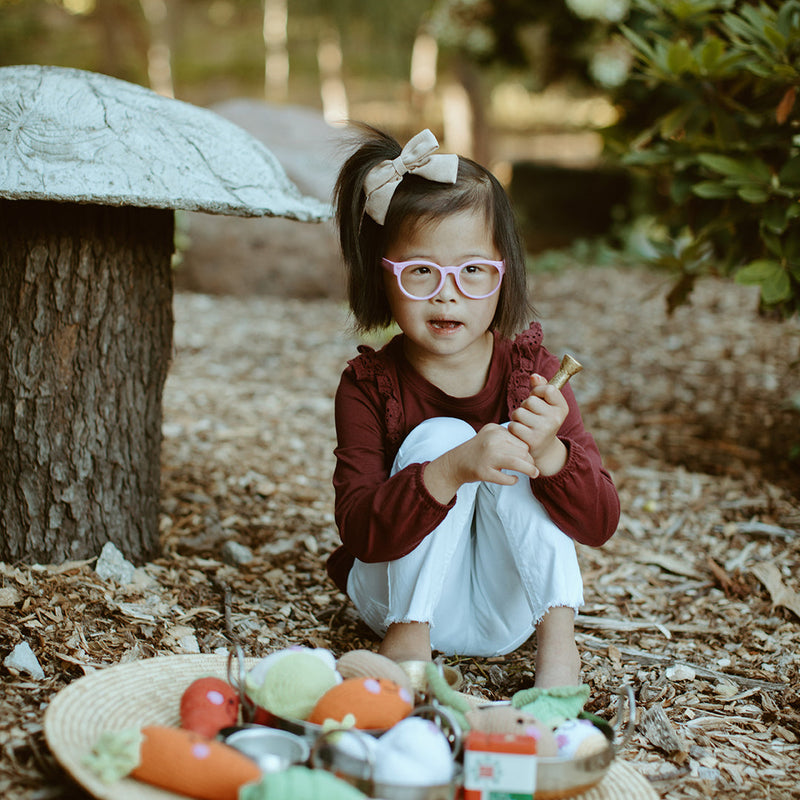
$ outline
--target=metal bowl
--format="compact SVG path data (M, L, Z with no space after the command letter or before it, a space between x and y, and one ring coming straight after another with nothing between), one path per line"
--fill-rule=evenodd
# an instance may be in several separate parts
M286 731L257 725L246 725L234 729L224 737L223 741L254 761L264 773L277 772L287 769L291 766L305 763L309 759L310 749L308 742L302 737Z
M537 757L535 800L559 800L583 793L598 783L605 775L617 754L627 745L634 731L635 715L635 697L631 686L625 685L618 690L618 701L615 726L603 722L592 720L608 739L608 746L600 752L581 758L568 759L561 757ZM625 706L627 702L627 720L625 716Z
M336 731L328 731L318 738L311 750L310 764L314 768L330 771L349 783L369 797L384 800L453 800L460 796L462 769L455 761L461 750L461 732L456 721L447 709L436 706L419 706L411 714L429 719L438 725L448 740L454 760L453 779L448 783L432 785L421 785L389 783L375 779L371 750L364 746L364 758L359 758L338 748L331 740Z

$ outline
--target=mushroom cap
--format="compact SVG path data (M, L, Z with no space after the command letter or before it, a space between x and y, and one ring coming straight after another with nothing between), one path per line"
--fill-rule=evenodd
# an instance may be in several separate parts
M276 216L314 222L331 217L331 208L327 203L301 194L272 153L246 131L209 110L156 94L149 89L98 73L51 66L28 65L0 68L0 197L18 200L24 199L188 210L239 216Z

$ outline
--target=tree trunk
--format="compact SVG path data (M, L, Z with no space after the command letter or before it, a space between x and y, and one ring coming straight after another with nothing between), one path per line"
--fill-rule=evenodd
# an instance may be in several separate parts
M289 88L289 71L290 67L288 49L288 0L264 0L263 37L265 48L265 96L268 101L283 102L287 99Z
M150 88L163 96L175 98L171 63L172 53L170 31L169 10L166 0L139 0L143 14L148 25L149 35L149 45L147 55L147 69Z
M110 540L133 561L141 562L157 553L162 393L171 355L173 211L0 199L0 419L0 560L48 563L92 557Z

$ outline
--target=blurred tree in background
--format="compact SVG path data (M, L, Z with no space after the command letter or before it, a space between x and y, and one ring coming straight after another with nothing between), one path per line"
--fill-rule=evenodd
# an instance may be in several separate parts
M426 111L425 98L439 83L459 82L467 95L472 116L486 119L491 87L511 78L530 91L540 91L560 80L587 89L586 62L595 22L577 17L563 0L535 5L524 0L407 0L401 4L368 0L182 0L0 0L0 64L41 63L98 71L203 105L234 96L265 96L272 101L319 106L319 84L327 67L325 52L341 58L338 72L349 96L405 103L405 113Z
M795 101L800 78L800 2L796 0L634 0L629 20L620 28L634 49L636 63L629 80L620 87L615 97L623 112L619 125L608 132L607 142L624 163L655 178L663 195L658 234L653 240L656 262L678 275L668 299L671 308L685 301L697 277L711 273L733 276L738 282L760 286L762 305L790 314L800 310L800 124Z

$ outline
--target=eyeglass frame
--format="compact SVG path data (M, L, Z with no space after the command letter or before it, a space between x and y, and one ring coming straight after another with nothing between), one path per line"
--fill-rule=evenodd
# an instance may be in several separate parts
M407 298L414 300L428 300L440 293L444 286L448 275L452 274L458 291L469 299L485 299L497 293L502 285L505 272L505 260L495 261L487 259L470 259L457 266L442 266L434 262L424 259L416 259L400 262L394 262L387 258L382 258L381 263L384 269L393 273L396 278L399 289ZM493 266L499 271L499 280L497 286L489 293L482 295L472 295L466 292L461 285L460 278L461 270L465 267L478 264ZM408 292L402 285L401 276L403 269L413 265L421 265L434 268L439 272L440 280L435 291L427 295L419 297Z

